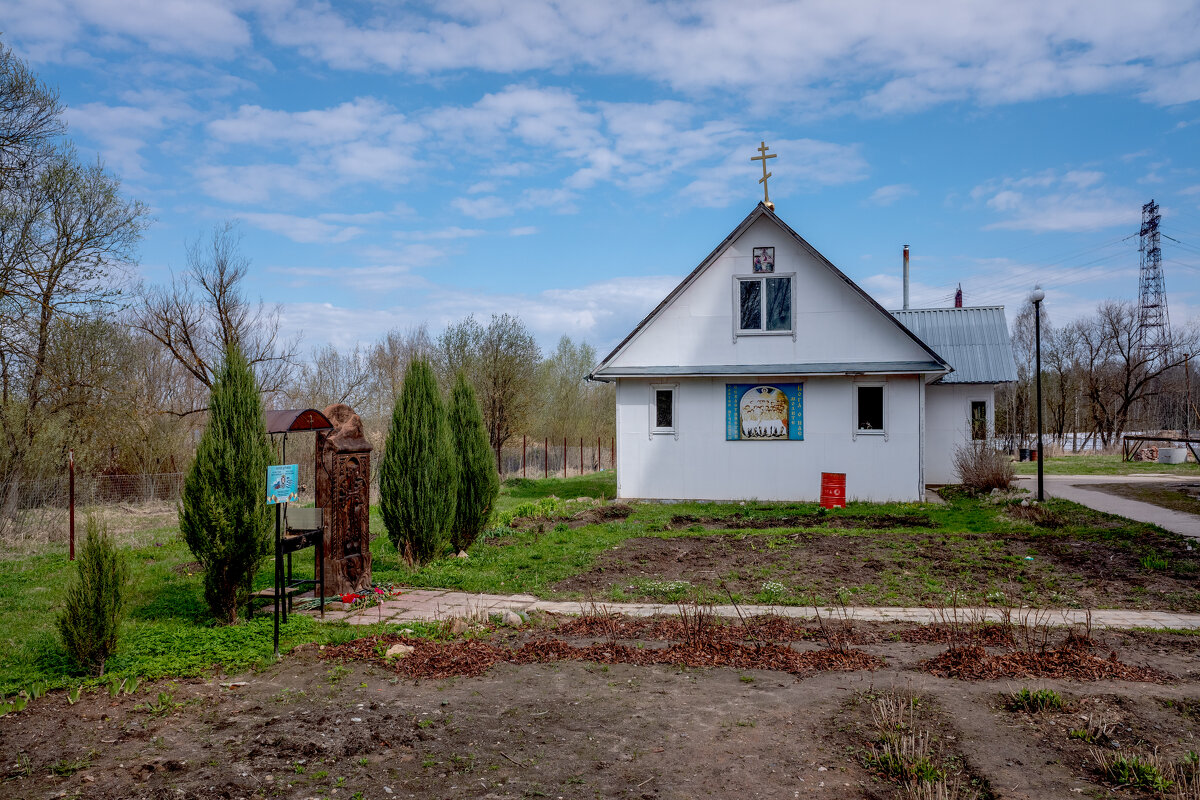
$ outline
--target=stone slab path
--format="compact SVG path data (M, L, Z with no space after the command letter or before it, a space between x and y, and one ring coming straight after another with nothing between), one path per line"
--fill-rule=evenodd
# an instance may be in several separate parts
M1122 497L1094 488L1089 488L1088 484L1119 483L1178 483L1188 480L1179 476L1148 474L1124 476L1102 475L1044 475L1044 491L1049 496L1069 500L1096 510L1155 525L1187 537L1200 540L1200 516ZM1036 493L1036 476L1020 476L1019 486Z
M394 623L447 620L453 618L480 619L509 610L520 612L536 611L575 615L607 612L639 617L679 613L674 604L604 603L541 600L529 595L490 595L435 589L412 589L378 607L355 610L327 610L325 620L343 620L354 625L369 625L377 622ZM1092 610L1092 625L1102 628L1157 628L1200 629L1200 614L1128 610ZM918 607L847 607L844 614L851 620L870 622L899 621L924 624L942 621L938 610ZM749 605L740 606L723 605L714 607L715 615L732 618L769 614L812 620L819 612L822 617L835 617L840 613L831 608ZM1087 615L1085 611L1073 609L1027 610L1027 614L1037 614L1037 621L1060 625L1084 624ZM958 609L959 619L1000 619L999 610L992 608ZM311 615L316 615L317 611L305 611Z

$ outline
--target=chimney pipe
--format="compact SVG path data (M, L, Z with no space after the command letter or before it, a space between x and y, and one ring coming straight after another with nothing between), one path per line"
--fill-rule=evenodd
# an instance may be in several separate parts
M963 308L963 293L961 287L961 283L959 283L956 290L955 299L955 308Z
M903 309L908 310L910 305L909 290L909 277L910 273L909 266L909 245L905 244L903 248Z

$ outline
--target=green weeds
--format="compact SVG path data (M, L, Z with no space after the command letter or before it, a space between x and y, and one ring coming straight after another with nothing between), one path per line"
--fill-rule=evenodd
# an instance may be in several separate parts
M1058 711L1064 709L1065 703L1059 692L1048 689L1041 689L1031 690L1027 688L1023 688L1009 695L1008 704L1010 710L1032 713L1039 713L1049 711Z

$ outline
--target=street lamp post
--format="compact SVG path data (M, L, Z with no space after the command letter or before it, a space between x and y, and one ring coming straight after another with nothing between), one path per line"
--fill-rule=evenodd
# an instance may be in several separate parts
M1030 297L1035 309L1035 356L1036 378L1037 428L1037 498L1039 502L1044 501L1044 466L1043 435L1042 402L1041 359L1040 346L1040 307L1045 295L1044 291L1036 286Z

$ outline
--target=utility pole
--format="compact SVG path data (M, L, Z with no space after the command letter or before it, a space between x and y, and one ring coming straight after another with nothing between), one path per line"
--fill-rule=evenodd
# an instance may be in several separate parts
M1139 247L1140 257L1137 342L1149 361L1166 356L1170 348L1170 328L1162 264L1159 227L1161 217L1158 204L1153 200L1143 205Z
M1040 314L1041 304L1046 294L1040 287L1036 287L1030 298L1035 308L1035 337L1036 371L1037 433L1037 498L1039 502L1044 500L1044 464L1045 454L1043 450L1042 386L1041 375L1040 329Z

